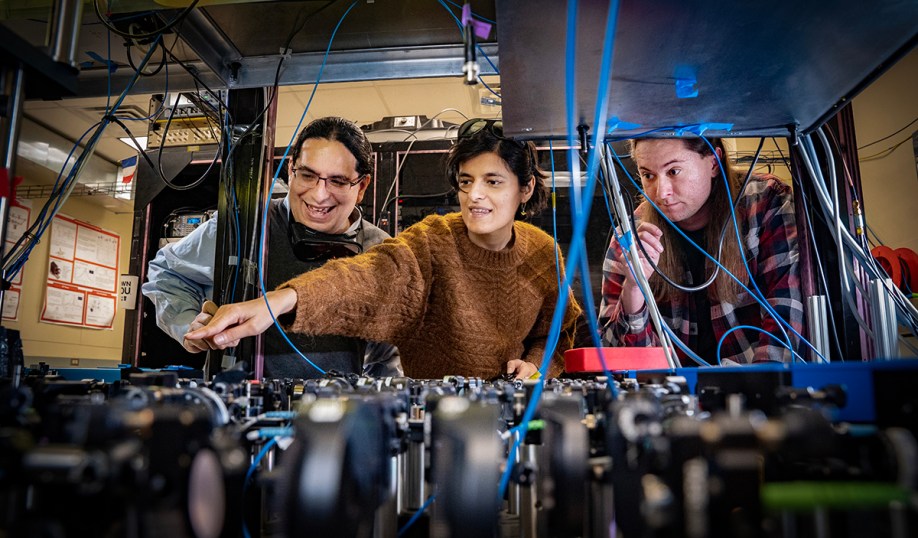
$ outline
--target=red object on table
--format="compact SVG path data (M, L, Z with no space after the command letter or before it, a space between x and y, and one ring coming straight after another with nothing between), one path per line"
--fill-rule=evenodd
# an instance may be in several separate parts
M607 347L603 348L577 348L566 351L564 355L565 365L565 371L569 373L588 372L603 372L602 365L600 361L600 352L605 361L607 368L611 371L661 369L668 369L669 365L667 361L662 347Z

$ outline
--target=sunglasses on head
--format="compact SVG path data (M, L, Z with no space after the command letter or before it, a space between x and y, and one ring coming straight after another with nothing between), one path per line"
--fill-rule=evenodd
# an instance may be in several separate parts
M521 148L525 148L529 151L531 168L535 170L537 163L536 157L531 144L517 140L504 136L502 120L496 119L473 118L460 125L457 135L457 140L467 139L471 138L480 132L484 130L501 140L510 142Z
M508 140L512 140L505 137L503 131L502 120L496 119L473 118L460 125L457 136L460 139L469 138L483 130L487 130L499 139Z

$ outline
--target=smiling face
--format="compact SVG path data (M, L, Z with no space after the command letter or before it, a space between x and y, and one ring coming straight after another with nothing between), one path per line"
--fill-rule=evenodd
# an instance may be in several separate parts
M525 187L521 186L517 175L510 170L505 162L496 152L485 152L468 159L460 164L457 179L460 192L458 194L463 221L468 229L470 239L474 244L489 250L502 250L508 245L512 237L513 224L517 209L531 197L534 181L532 177Z
M716 157L712 155L703 156L688 149L682 141L677 139L643 139L636 142L632 155L637 165L646 196L658 206L668 218L685 230L694 231L705 227L710 219L710 209L707 203L712 190L713 178L718 177L719 171Z
M370 180L368 176L363 177L361 182L349 188L343 194L328 192L328 180L320 180L313 186L309 186L303 176L311 174L323 178L337 178L352 182L360 178L356 170L357 161L354 155L340 142L321 138L311 138L304 141L297 161L288 167L289 186L288 199L292 215L296 221L316 231L331 234L344 233L350 225L350 217L357 203L361 201Z

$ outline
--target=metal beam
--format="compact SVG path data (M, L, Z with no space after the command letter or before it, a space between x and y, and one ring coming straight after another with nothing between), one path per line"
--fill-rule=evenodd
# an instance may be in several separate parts
M322 82L345 82L413 78L462 76L463 45L444 45L393 49L374 49L331 52L322 73ZM230 89L273 86L280 56L256 57L240 58L238 74L228 80ZM292 55L285 60L280 74L279 85L291 85L313 83L318 77L325 53L303 53ZM497 67L497 44L483 44L482 49L491 59ZM498 74L487 62L480 60L482 76Z
M463 50L461 45L444 45L394 49L373 49L330 52L322 77L321 82L345 82L415 78L462 76ZM242 89L272 86L280 56L238 57L238 71L233 77L232 62L226 62L227 80L223 80L207 62L214 62L216 54L234 54L220 45L209 50L195 52L209 59L184 62L212 89ZM285 60L279 82L281 86L313 83L319 73L325 53L303 53L292 55ZM104 97L108 89L106 69L81 72L79 80L78 97ZM195 90L195 78L174 64L170 64L167 88L171 91ZM164 71L155 76L142 78L135 84L134 93L162 93L167 86ZM129 70L122 69L112 75L112 88L123 87L133 75ZM481 48L499 69L497 44L482 44ZM500 74L479 55L482 76ZM193 39L206 39L206 35L202 34Z
M186 71L175 64L169 64L168 84L164 70L155 76L147 77L140 77L133 87L132 94L138 94L163 93L166 89L170 91L188 91L196 89L196 80ZM77 97L102 97L108 94L108 82L106 69L83 70L78 80ZM184 62L211 90L225 89L226 85L204 62L197 60ZM134 73L129 69L119 69L116 73L112 73L111 86L113 92L120 92L133 77Z
M226 81L230 78L232 64L239 61L242 55L237 48L204 10L197 9L190 11L182 24L180 37L198 56L209 69L213 73L226 85Z
M43 51L33 46L4 26L0 24L0 66L7 66L14 69L21 65L26 73L26 80L25 97L53 99L73 95L77 84L77 70L67 64L55 62Z

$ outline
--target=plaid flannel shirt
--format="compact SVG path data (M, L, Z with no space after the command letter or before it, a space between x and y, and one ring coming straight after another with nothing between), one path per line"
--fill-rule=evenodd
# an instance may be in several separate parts
M775 177L752 177L736 209L736 216L744 242L744 248L750 270L762 292L775 311L799 333L803 334L803 307L801 297L796 223L791 189ZM784 339L777 323L748 292L742 290L734 303L711 301L710 312L698 313L689 295L682 292L659 307L663 320L680 340L693 350L694 338L698 333L696 320L701 315L709 315L715 336L718 340L733 327L744 325L754 326ZM624 276L612 273L609 264L614 259L617 243L614 238L604 260L600 324L604 344L610 346L659 346L646 305L635 315L623 314L619 301ZM720 359L743 363L770 361L792 362L792 355L786 347L765 334L747 329L739 329L729 334L724 341ZM795 350L799 352L799 339L785 327ZM711 363L716 363L716 357L700 357ZM692 279L686 267L685 282ZM727 233L735 233L731 223ZM686 358L677 348L680 358ZM747 287L754 290L750 282Z

